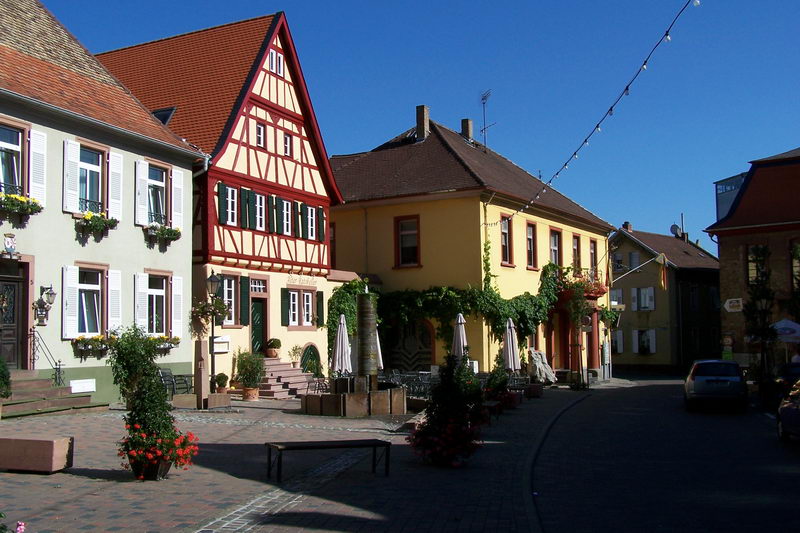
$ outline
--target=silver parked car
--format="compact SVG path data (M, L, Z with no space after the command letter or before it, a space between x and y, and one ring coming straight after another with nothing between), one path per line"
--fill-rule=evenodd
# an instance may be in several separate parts
M748 397L747 383L743 376L742 370L738 363L734 361L715 359L695 361L687 378L684 385L684 394L685 406L688 411L694 410L700 402L710 401L727 402L742 410L747 409Z

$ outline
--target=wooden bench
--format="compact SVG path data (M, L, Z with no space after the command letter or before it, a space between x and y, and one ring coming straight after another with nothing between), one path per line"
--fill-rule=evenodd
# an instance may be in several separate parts
M389 475L390 454L391 442L378 439L362 439L359 440L303 441L279 442L270 442L264 443L268 450L268 462L267 477L270 479L273 465L272 450L276 450L277 454L276 458L277 464L277 482L280 483L282 476L282 456L284 451L299 450L313 450L332 449L355 448L372 448L372 472L376 473L376 466L379 460L377 456L377 448L384 448L383 458L385 466L385 476Z
M74 437L47 438L3 437L0 440L0 470L24 471L48 473L50 474L73 466L74 442Z

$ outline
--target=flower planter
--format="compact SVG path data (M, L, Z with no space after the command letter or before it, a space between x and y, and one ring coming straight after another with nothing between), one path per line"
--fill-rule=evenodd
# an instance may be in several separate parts
M255 388L243 387L243 391L242 396L244 401L259 401L259 388Z
M279 357L279 349L275 348L269 348L265 349L266 357L271 358L275 358Z
M227 388L229 387L223 387L217 386L216 389L216 393L221 394L227 394L229 389Z
M154 464L147 461L130 460L131 469L135 477L138 479L146 481L158 481L166 478L168 473L173 463L162 459Z
M291 364L292 364L292 368L296 368L295 369L299 367L299 361L292 361Z

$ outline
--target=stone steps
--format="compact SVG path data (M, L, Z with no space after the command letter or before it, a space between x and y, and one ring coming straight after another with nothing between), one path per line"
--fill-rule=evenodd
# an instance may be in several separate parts
M37 412L52 408L61 408L70 409L76 406L91 404L91 394L70 394L72 395L52 398L41 398L10 401L3 401L3 418L7 418L14 413L23 412Z
M93 403L91 394L73 394L70 387L55 387L50 379L38 378L36 371L26 370L12 370L11 375L11 396L2 402L2 418L17 418L25 416L60 414L72 414L77 411L85 412L89 410L107 410L109 403Z
M50 388L32 389L28 389L14 390L8 400L10 401L34 399L49 398L68 396L72 394L70 387L48 387Z
M52 407L39 410L27 411L21 411L13 413L6 413L4 403L2 415L3 420L7 419L24 417L29 416L67 415L90 412L101 411L107 411L109 407L109 403L89 403L89 404L67 407Z
M291 363L282 361L278 358L264 358L265 376L259 388L259 395L261 398L278 399L287 399L295 397L300 394L305 394L308 389L308 378L311 374L305 373L299 368L294 368Z

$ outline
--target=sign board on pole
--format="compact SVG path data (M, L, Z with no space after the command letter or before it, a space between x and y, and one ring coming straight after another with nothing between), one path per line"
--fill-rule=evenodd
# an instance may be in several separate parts
M723 308L728 312L741 312L743 309L743 298L733 298L725 301Z

